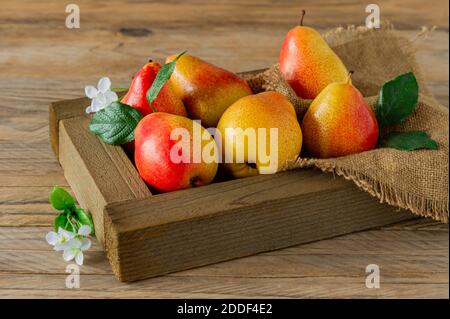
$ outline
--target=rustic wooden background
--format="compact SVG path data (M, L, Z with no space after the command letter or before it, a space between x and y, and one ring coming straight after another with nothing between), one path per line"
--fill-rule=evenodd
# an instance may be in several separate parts
M143 2L119 0L97 1L75 0L81 10L81 29L66 29L65 1L0 0L0 27L0 297L323 297L449 297L448 248L448 226L424 220L419 220L244 258L130 284L117 283L98 243L88 252L82 272L80 289L65 289L65 261L43 240L55 215L48 202L48 195L53 185L67 186L61 170L51 151L48 140L48 104L52 101L83 96L85 84L94 84L103 75L110 76L114 86L127 86L133 73L149 58L163 58L167 55L185 49L223 67L236 71L242 71L266 67L276 61L282 39L287 30L296 23L301 8L307 9L306 24L325 30L339 25L364 24L366 1L311 0L307 1L206 1L149 1ZM421 0L380 0L381 16L392 21L400 34L414 40L422 26L438 26L433 33L415 40L418 57L437 99L447 106L449 93L448 66L448 0L433 1L432 5ZM365 266L372 263L379 264L381 271L381 289L365 288Z

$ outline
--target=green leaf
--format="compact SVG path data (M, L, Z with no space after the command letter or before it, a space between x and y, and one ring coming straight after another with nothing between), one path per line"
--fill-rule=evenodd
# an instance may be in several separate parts
M91 229L91 234L94 234L94 226L91 215L86 212L82 209L80 208L76 208L75 213L76 219L83 225L88 225Z
M132 107L117 101L115 101L105 108L95 113L90 122L89 127L90 131L98 136L107 144L113 144L115 145L124 144L133 140L134 138L134 130L142 116L140 112Z
M438 143L430 138L425 132L419 131L411 131L409 132L393 132L388 135L382 142L381 146L386 147L409 151L419 149L431 149L435 150L439 148Z
M56 232L57 232L59 228L75 233L78 231L74 228L74 226L69 222L69 218L67 212L65 212L60 214L55 218L54 223L54 228Z
M153 108L152 104L157 97L160 91L164 85L170 78L175 68L177 60L182 57L187 51L181 53L172 61L163 65L159 71L152 85L146 93L146 97L149 104L154 112L157 111Z
M49 199L52 206L54 208L58 210L70 210L75 208L75 202L71 195L66 191L62 188L55 186L52 190L50 194L50 198Z
M411 72L400 75L400 76L384 84L380 91L376 107L376 114L379 125L394 125L402 123L407 117L411 115L415 108L418 100L418 84L415 75Z
M55 218L54 223L54 228L56 232L57 232L59 228L66 229L66 226L68 223L67 217L66 213L61 213Z

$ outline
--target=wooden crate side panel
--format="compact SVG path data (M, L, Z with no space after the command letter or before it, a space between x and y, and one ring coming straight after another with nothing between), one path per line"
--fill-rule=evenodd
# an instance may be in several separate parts
M262 175L241 179L232 180L220 183L216 183L204 186L155 195L150 200L146 199L124 202L119 202L109 205L108 213L112 221L121 233L130 232L134 230L201 217L226 210L250 206L261 202L320 191L347 188L355 188L353 184L341 178L334 178L330 175L320 173L316 170L310 169L289 171L271 175Z
M64 170L64 174L81 205L89 210L93 216L97 238L102 242L104 241L103 218L103 211L106 204L119 201L144 198L152 195L121 148L117 146L106 145L86 129L90 118L86 116L60 120L59 159Z
M76 99L66 100L54 102L50 104L49 109L49 133L50 141L51 145L56 157L59 158L59 123L61 120L81 116L85 113L85 108L90 104L90 100L87 98L78 98Z
M269 176L257 176L253 182L261 180L258 188L248 187L251 181L241 180L240 186L222 192L221 209L208 200L215 196L206 194L204 198L187 196L189 192L185 194L185 199L175 197L165 205L155 200L160 195L134 203L114 204L105 208L105 217L114 228L106 228L108 255L116 276L123 281L132 281L262 252L327 238L414 218L406 212L399 212L387 205L381 205L366 193L358 189L350 182L339 180L336 187L329 187L337 182L325 174L329 182L320 187L313 187L307 192L308 186L304 184L303 171L297 171ZM147 227L125 224L125 220L114 221L117 215L133 214L134 209L142 210L146 206L146 217L155 222ZM163 218L164 222L158 223L156 215L170 215L170 208L175 216L170 220ZM317 172L312 172L308 179L318 176ZM179 218L175 215L182 215L184 210L185 218ZM191 213L199 210L199 204L203 212ZM276 194L270 197L270 191Z

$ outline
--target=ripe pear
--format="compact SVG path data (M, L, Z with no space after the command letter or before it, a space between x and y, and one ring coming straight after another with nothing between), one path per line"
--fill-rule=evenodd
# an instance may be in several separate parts
M365 100L359 90L352 85L350 77L351 71L344 82L330 84L315 98L309 107L302 121L302 126L304 137L304 143L306 148L313 156L321 158L338 157L361 152L373 149L376 145L379 131L377 121L374 113Z
M302 142L302 133L293 105L281 93L270 91L243 97L230 106L223 114L218 124L217 128L220 133L222 141L222 160L226 169L236 178L251 176L259 174L270 174L285 169L288 164L296 160L301 150ZM239 152L243 155L241 159L237 156ZM251 140L252 133L255 139ZM248 152L253 149L254 153Z
M135 130L135 163L139 173L146 183L153 188L164 192L210 184L216 174L218 166L218 148L212 136L199 124L186 117L160 112L155 112L144 117L138 124ZM203 152L210 154L213 160L204 159ZM180 135L176 132L185 133L187 135ZM187 156L183 161L183 154ZM183 143L182 137L186 138ZM193 143L198 143L196 147ZM194 134L197 129L197 135Z
M300 25L295 27L288 32L283 42L279 58L279 64L280 70L286 80L299 97L306 99L313 99L328 85L334 82L340 82L345 80L348 72L344 64L315 29L309 27L303 26L303 18L305 11L303 13Z
M211 64L196 57L185 54L177 61L175 69L170 79L170 81L186 107L190 118L195 119L200 119L202 123L205 127L215 127L224 111L232 104L240 98L252 94L252 92L247 82L235 74ZM167 58L166 62L172 61L176 56L172 55Z
M126 95L122 98L121 102L135 108L141 112L143 116L145 116L153 112L146 98L147 91L151 86L157 74L161 67L160 63L150 61L143 66L135 75L128 91ZM167 82L161 89L156 99L152 104L153 108L157 111L183 116L187 116L186 110L180 98L176 94L171 83Z

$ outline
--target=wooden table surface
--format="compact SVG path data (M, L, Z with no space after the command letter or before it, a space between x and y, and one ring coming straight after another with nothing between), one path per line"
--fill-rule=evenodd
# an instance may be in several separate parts
M129 284L118 283L97 242L86 255L85 264L81 269L81 289L65 289L65 261L43 240L55 215L48 202L48 195L53 185L68 186L50 148L48 137L48 104L52 101L84 96L84 85L96 83L101 76L110 76L114 86L127 86L132 75L148 58L163 59L166 55L186 49L191 53L236 72L267 67L276 61L282 39L287 30L297 22L301 7L307 10L306 23L323 31L339 25L363 24L366 16L364 1L311 0L307 1L200 1L158 1L144 2L119 0L97 1L76 0L81 12L81 29L66 29L65 1L0 0L0 23L0 298L59 297L356 297L449 297L448 248L449 241L448 226L422 219L222 263ZM392 21L401 35L414 39L423 26L438 28L430 35L416 39L417 57L424 70L435 97L447 107L449 94L448 65L448 0L433 1L432 5L421 0L380 0L381 17ZM368 264L379 264L381 275L381 286L378 290L365 288L365 269Z

